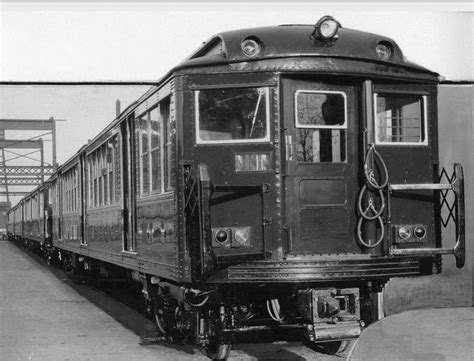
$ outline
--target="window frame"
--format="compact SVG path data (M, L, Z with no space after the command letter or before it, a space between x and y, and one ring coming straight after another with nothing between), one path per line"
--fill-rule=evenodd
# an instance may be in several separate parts
M163 120L161 112L161 101L156 104L148 110L147 110L146 114L148 114L148 146L149 176L149 194L159 194L163 193L163 129ZM160 175L157 180L158 185L160 186L155 189L153 187L153 173L154 169L152 160L153 156L152 153L158 150L159 156L159 163ZM159 139L158 143L154 148L152 145L152 118L151 113L156 111L156 121L158 124L158 135Z
M339 129L346 130L348 129L347 120L347 110L348 112L347 103L347 94L342 91L320 90L300 90L295 90L294 107L295 128L300 129ZM299 124L298 119L298 93L327 94L339 94L343 96L344 102L344 123L341 125L315 125Z
M373 93L373 115L374 137L374 141L375 145L386 146L398 146L425 147L429 145L428 122L428 95L415 92L399 92L388 89L385 91L379 91ZM421 114L422 118L423 134L424 138L422 142L395 142L381 141L378 139L379 135L379 130L377 119L377 98L379 95L414 96L421 97L422 101Z
M135 116L134 121L137 127L137 120L146 119L147 129L147 152L143 154L143 139L140 135L137 139L136 149L138 150L135 155L137 164L137 194L139 198L144 198L173 192L174 190L166 180L171 180L171 176L170 172L171 168L170 164L171 158L170 159L171 147L175 144L170 133L174 128L172 122L172 102L171 95L164 97L144 111ZM158 182L159 187L153 190L153 170L152 153L158 149L159 159L158 166L160 170ZM152 120L151 113L156 112L159 134L159 143L154 147L152 147ZM148 192L143 192L144 177L143 164L144 155L147 155L148 161ZM167 117L163 117L163 111L165 103L168 112ZM168 144L164 140L169 140ZM169 159L164 159L166 155ZM164 134L165 130L168 134Z
M231 144L268 143L271 139L271 112L270 101L271 99L270 94L273 87L267 86L260 86L256 85L252 86L226 86L228 85L220 87L216 86L216 87L194 90L195 125L195 140L197 145ZM202 140L199 135L200 116L199 109L199 95L201 91L212 90L225 90L232 89L265 89L266 93L265 95L266 105L265 110L267 131L264 138L254 139L211 140Z
M346 92L339 90L311 89L299 89L295 91L294 98L294 123L295 133L299 129L328 130L332 130L345 131L345 141L344 148L345 152L344 157L344 161L335 162L317 161L306 162L295 159L296 162L301 165L318 164L348 164L348 135L349 131L348 126L348 109L347 96ZM298 96L300 93L321 94L337 94L342 95L344 103L344 123L341 125L314 125L300 124L298 121ZM297 134L295 134L295 154L296 154Z
M172 106L172 97L170 95L161 99L159 103L159 115L161 118L162 124L161 128L162 132L160 140L162 147L161 151L162 167L162 171L161 175L162 179L161 183L162 189L162 193L172 192L174 190L172 186L172 171L173 153L172 151L176 140L174 136L176 133L176 127L173 127ZM163 117L163 108L166 104L167 109L166 118Z
M121 139L119 134L114 133L86 154L86 160L87 186L89 190L87 196L88 202L87 207L91 209L114 205L120 202L121 189L117 189L118 182L116 177L121 177L121 168L117 169L120 165L116 163L121 151ZM78 208L80 203L79 195L81 190L81 184L79 183L77 189L77 194ZM80 177L78 172L77 177ZM110 163L108 160L110 157Z
M59 181L56 181L61 184L61 188L55 185L52 186L53 192L60 192L63 203L62 208L64 214L69 214L77 212L80 210L80 193L79 170L79 164L74 164L65 170L59 177ZM59 204L54 206L59 207Z

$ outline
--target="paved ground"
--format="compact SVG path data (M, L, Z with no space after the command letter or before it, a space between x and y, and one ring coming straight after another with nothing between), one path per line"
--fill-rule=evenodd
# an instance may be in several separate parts
M435 309L424 309L408 311L388 317L370 326L362 333L352 354L351 360L358 361L370 361L417 360L430 361L453 360L474 360L474 308L437 308Z
M143 342L142 336L151 335L154 330L153 324L140 314L98 291L85 286L75 284L66 278L61 271L47 267L42 260L9 243L0 241L0 361L30 360L58 361L67 360L162 361L189 360L208 360L197 348ZM472 308L433 309L410 311L389 317L365 329L350 355L352 361L385 360L474 360L474 312ZM271 360L318 360L325 361L342 359L315 352L299 343L279 343L273 344L235 345L230 357L230 361Z
M0 241L0 361L41 360L41 361L84 360L103 361L107 360L122 361L154 361L209 360L198 349L190 346L182 347L165 344L151 344L143 341L142 337L154 332L154 325L140 314L109 297L89 287L75 284L65 277L62 271L47 267L41 259L8 242ZM229 361L272 360L338 360L337 357L317 353L299 343L283 343L279 344L234 345Z

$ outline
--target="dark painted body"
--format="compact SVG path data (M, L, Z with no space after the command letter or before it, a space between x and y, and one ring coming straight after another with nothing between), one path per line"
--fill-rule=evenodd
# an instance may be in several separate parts
M61 215L53 214L54 244L58 247L148 273L183 282L202 280L202 274L192 274L195 260L190 255L194 246L186 239L181 170L181 164L190 163L194 172L201 163L206 165L212 185L253 186L269 185L263 202L261 193L234 196L227 201L228 191L215 192L210 203L210 227L251 226L254 232L250 249L212 249L209 254L215 264L232 264L243 256L259 259L274 259L283 254L293 257L363 253L353 234L356 222L355 201L361 184L359 144L362 113L360 99L363 81L373 78L374 88L414 89L430 96L429 147L421 149L383 147L380 151L386 159L392 181L401 183L433 181L433 165L437 158L434 86L414 84L437 83L436 75L420 67L404 61L400 50L394 42L394 55L389 62L378 61L373 50L374 44L387 39L381 36L341 29L340 38L331 48L313 41L300 42L311 28L306 26L283 26L225 33L210 40L209 45L219 39L225 44L222 56L196 56L178 66L165 83L171 84L177 130L173 155L175 191L142 199L134 196L135 252L123 252L123 212L126 207L122 200L111 205L90 209L83 201L81 209ZM259 144L214 145L196 145L194 91L200 89L237 87L266 86L271 90L270 99L271 126L270 141ZM336 164L317 163L305 164L286 160L283 132L294 133L292 95L296 89L311 89L344 91L348 98L348 162ZM434 245L434 211L420 212L418 205L433 209L432 201L398 198L396 193L392 198L393 220L401 223L418 216L417 223L430 225L430 245ZM272 170L258 174L234 172L235 153L260 152L270 154ZM151 107L161 86L157 86L81 151L87 154L120 129L120 125L129 114L138 114L140 106ZM248 61L240 53L240 41L245 33L258 36L265 45L264 52L258 59ZM58 176L74 163L79 167L80 152L58 171ZM226 282L234 280L213 277L214 282ZM24 225L27 234L33 225L26 221ZM116 171L120 173L124 163L117 162ZM81 184L86 184L85 172L81 172ZM266 216L268 224L262 225L262 215ZM168 229L165 236L157 228ZM382 255L381 246L375 254ZM131 169L135 171L136 164L130 164ZM84 186L84 198L89 190ZM325 202L337 204L328 207Z
M459 248L440 251L440 204L437 135L436 74L407 61L392 39L342 28L332 45L310 38L312 26L283 26L227 32L214 37L188 59L176 67L58 170L51 179L53 246L59 250L86 257L93 262L106 262L122 267L142 281L148 300L169 301L164 290L175 289L176 294L186 287L222 292L209 309L209 320L197 310L182 311L203 322L202 326L179 324L188 332L193 328L197 342L205 345L211 342L216 328L203 335L204 324L220 324L225 317L222 310L230 305L244 306L247 311L256 300L265 304L273 321L278 320L270 310L269 301L280 298L292 310L296 299L315 308L319 299L343 300L358 305L340 313L345 324L331 334L325 327L333 321L327 314L319 320L312 319L307 336L313 341L352 338L360 332L359 296L369 305L370 294L378 290L390 277L422 275L440 271L439 254L454 253L460 266L463 262L463 234L462 169L449 188L457 193L456 223ZM265 99L268 137L249 141L208 141L199 138L201 112L198 108L200 92L260 89L251 129L256 122L261 99ZM306 127L296 121L298 92L313 94L331 94L344 100L344 125L331 129L332 160L307 161L305 148L299 149L296 141ZM375 144L375 94L410 94L423 100L422 118L426 120L427 143L414 144ZM382 193L387 205L379 220L383 227L361 220L358 198L367 181L368 155L374 148L386 164L389 182ZM148 173L151 139L143 140L142 119L161 116L162 128L147 131L156 135L160 146L160 186L149 191ZM426 227L426 235L412 242L401 242L397 230L405 225ZM244 56L241 46L242 39L259 39L262 53L252 59ZM391 44L392 57L384 62L378 58L375 48L379 43ZM238 168L243 159L267 160L261 168ZM376 247L365 246L360 237L371 243L382 229L386 230ZM28 237L34 224L23 222L22 237ZM78 201L68 208L66 201L69 193ZM236 241L238 233L248 235L243 244ZM150 296L147 290L156 286L162 290ZM238 291L247 284L248 295ZM407 189L414 184L428 189ZM310 331L318 325L321 334ZM295 316L294 321L301 327L301 319Z

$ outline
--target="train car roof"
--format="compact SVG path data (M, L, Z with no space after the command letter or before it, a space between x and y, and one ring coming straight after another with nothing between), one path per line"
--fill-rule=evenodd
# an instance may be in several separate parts
M284 58L338 58L355 60L399 66L418 72L431 74L437 76L438 74L407 60L394 40L384 36L340 27L335 39L332 44L316 39L311 36L314 30L315 25L281 25L275 26L244 29L225 32L218 34L205 43L187 59L177 66L178 69L216 64L257 61ZM242 50L242 42L246 39L256 39L261 45L261 51L259 55L251 58L245 56ZM390 45L393 55L387 60L381 60L377 55L376 46L381 43Z
M400 66L418 73L423 73L430 77L431 81L438 80L438 74L407 60L394 40L384 36L341 27L338 32L337 40L330 47L325 43L311 38L315 25L279 25L235 30L220 33L212 37L202 45L182 62L173 68L161 78L137 100L129 105L100 133L89 143L95 143L105 132L130 113L139 104L146 99L164 84L173 74L182 69L239 63L253 62L272 59L313 57L314 58L324 58L357 59L362 61ZM243 55L241 45L243 39L259 39L263 50L260 56L250 59ZM376 47L380 42L390 44L392 48L392 57L385 62L377 58Z
M335 41L329 45L323 41L311 38L315 25L280 25L236 30L223 32L212 37L182 62L172 69L160 79L136 101L132 103L124 110L101 132L62 165L57 170L63 169L87 148L93 146L113 127L158 89L178 71L193 68L217 67L218 65L239 64L249 64L267 60L275 62L282 58L323 59L327 62L333 59L339 59L389 65L404 68L413 73L418 74L425 80L432 82L438 82L438 74L407 60L394 40L384 36L340 27ZM242 41L246 39L256 39L262 46L261 54L253 58L246 57L242 51ZM377 57L376 46L381 43L389 44L392 50L392 56L386 61L381 60ZM278 65L270 66L263 65L257 69L278 70ZM328 66L335 71L342 66L333 61ZM298 70L296 61L292 70ZM408 74L404 72L399 75L403 77ZM417 78L411 74L410 79ZM311 69L305 68L300 68L306 71ZM390 70L384 70L385 74Z

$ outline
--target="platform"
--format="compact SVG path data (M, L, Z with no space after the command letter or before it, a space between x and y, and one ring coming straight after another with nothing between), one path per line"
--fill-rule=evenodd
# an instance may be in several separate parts
M430 361L453 360L459 361L474 360L474 308L433 308L413 310L390 316L370 326L363 331L350 357L351 361L388 361L403 360Z
M11 361L64 361L88 360L101 361L111 360L118 361L165 361L208 360L196 347L144 342L154 331L153 323L140 314L117 301L87 286L74 284L60 270L48 267L42 259L6 241L0 241L0 360ZM474 360L474 312L472 308L453 308L410 311L391 316L369 327L364 331L350 354L350 359L355 361L378 360ZM335 361L343 358L318 353L298 343L277 343L273 344L235 344L228 361L287 360Z
M50 267L39 257L6 241L0 241L0 361L81 361L85 360L102 361L164 361L208 360L197 347L150 342L148 337L155 333L154 325L142 315L117 301L87 286L75 284L65 276L61 270ZM340 358L315 352L300 343L277 343L273 344L235 344L228 361L283 360L302 360L334 361Z
M145 361L168 360L207 360L202 354L194 352L189 354L157 345L141 346L140 329L136 334L85 297L95 297L101 304L113 301L87 290L86 286L74 285L58 270L52 270L25 251L6 241L0 241L0 359L5 361L28 360L60 361L67 360L109 360L120 361L141 360ZM140 321L138 315L132 315L123 322L129 322L130 327L138 326L132 324ZM112 312L119 313L122 311L115 305L103 305ZM141 325L146 333L146 321Z

